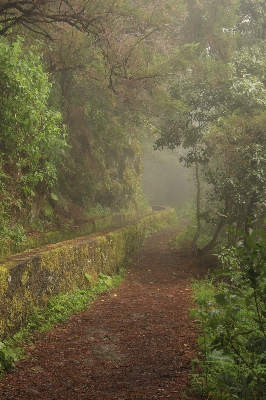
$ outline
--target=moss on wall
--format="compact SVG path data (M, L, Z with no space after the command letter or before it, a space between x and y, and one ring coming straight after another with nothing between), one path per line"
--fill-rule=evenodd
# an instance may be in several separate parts
M45 306L49 297L62 293L74 291L78 288L84 288L87 284L85 273L90 274L95 282L100 272L110 275L114 275L127 259L143 242L148 234L172 223L174 216L174 210L167 210L153 213L147 216L126 224L107 233L95 234L49 245L42 248L12 256L0 262L0 292L1 296L0 311L0 339L12 335L25 325L28 317L33 311L35 307Z
M83 236L119 225L129 220L140 217L148 212L148 208L134 212L130 212L103 216L91 218L91 220L75 228L63 231L58 231L43 233L36 235L27 236L27 240L20 244L16 244L9 242L0 240L0 258L2 258L28 250L38 248L45 245L56 243L74 238Z

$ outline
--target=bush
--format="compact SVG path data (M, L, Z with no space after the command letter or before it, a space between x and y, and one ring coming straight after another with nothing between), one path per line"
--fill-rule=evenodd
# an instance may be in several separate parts
M194 285L198 309L191 314L200 320L202 328L203 335L199 340L202 350L200 363L203 369L202 375L197 377L197 382L201 381L204 388L211 394L213 399L266 399L266 385L266 233L262 230L252 231L246 238L246 246L237 247L223 248L218 256L224 268L218 272L219 279L214 282L209 280Z
M60 113L49 109L48 102L51 86L48 80L48 76L43 71L40 58L36 53L36 48L24 49L22 38L10 44L7 39L0 37L0 129L1 133L0 142L0 200L1 204L0 217L0 226L5 227L1 230L0 237L4 235L12 240L15 232L15 240L20 226L18 225L14 232L13 226L27 215L33 216L37 209L36 204L40 203L40 199L46 196L52 188L57 177L57 166L62 156L62 151L66 146Z

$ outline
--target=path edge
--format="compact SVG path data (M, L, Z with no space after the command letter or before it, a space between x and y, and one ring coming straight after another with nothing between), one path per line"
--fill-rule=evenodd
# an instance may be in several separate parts
M86 276L90 275L92 279L92 284L96 282L100 273L113 276L123 266L133 252L139 248L150 234L173 224L175 220L175 213L174 209L161 210L129 222L124 226L105 232L90 235L46 246L12 256L0 262L0 341L13 335L26 325L28 318L36 307L45 307L50 297L63 293L73 292L78 289L83 289L89 284Z

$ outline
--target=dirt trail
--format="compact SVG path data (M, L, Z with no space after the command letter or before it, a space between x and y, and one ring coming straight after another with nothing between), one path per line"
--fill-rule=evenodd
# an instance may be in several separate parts
M28 349L28 359L20 361L13 372L9 373L0 384L0 400L31 399L55 400L60 399L78 400L83 399L91 400L170 399L197 399L195 395L189 393L188 384L191 371L191 361L197 354L196 341L197 335L195 322L189 318L189 308L192 307L190 285L190 278L203 275L208 267L208 260L201 258L192 258L184 257L175 250L169 248L167 241L177 233L178 228L167 228L150 237L142 248L137 251L128 266L128 279L118 288L100 296L89 309L74 315L67 323L59 324L51 331L37 335L34 346Z

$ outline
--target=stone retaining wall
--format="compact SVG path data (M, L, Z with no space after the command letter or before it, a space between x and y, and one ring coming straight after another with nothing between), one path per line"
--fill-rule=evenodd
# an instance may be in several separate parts
M25 325L28 317L33 311L35 307L45 307L49 297L62 293L74 291L78 288L83 288L88 284L85 273L90 274L95 282L100 272L109 275L115 274L128 258L144 241L148 234L171 224L174 219L174 209L156 212L135 221L128 222L125 226L103 233L86 236L62 242L12 256L0 262L0 340L14 334Z
M16 244L12 242L4 241L0 241L0 258L4 258L17 253L26 251L26 250L38 248L46 245L60 242L87 235L104 230L109 228L118 226L130 220L142 217L142 216L147 214L151 209L146 208L134 212L130 212L92 217L86 222L76 227L72 227L63 231L54 231L42 233L37 233L29 234L26 236L26 240L19 244ZM159 211L158 209L153 211Z

